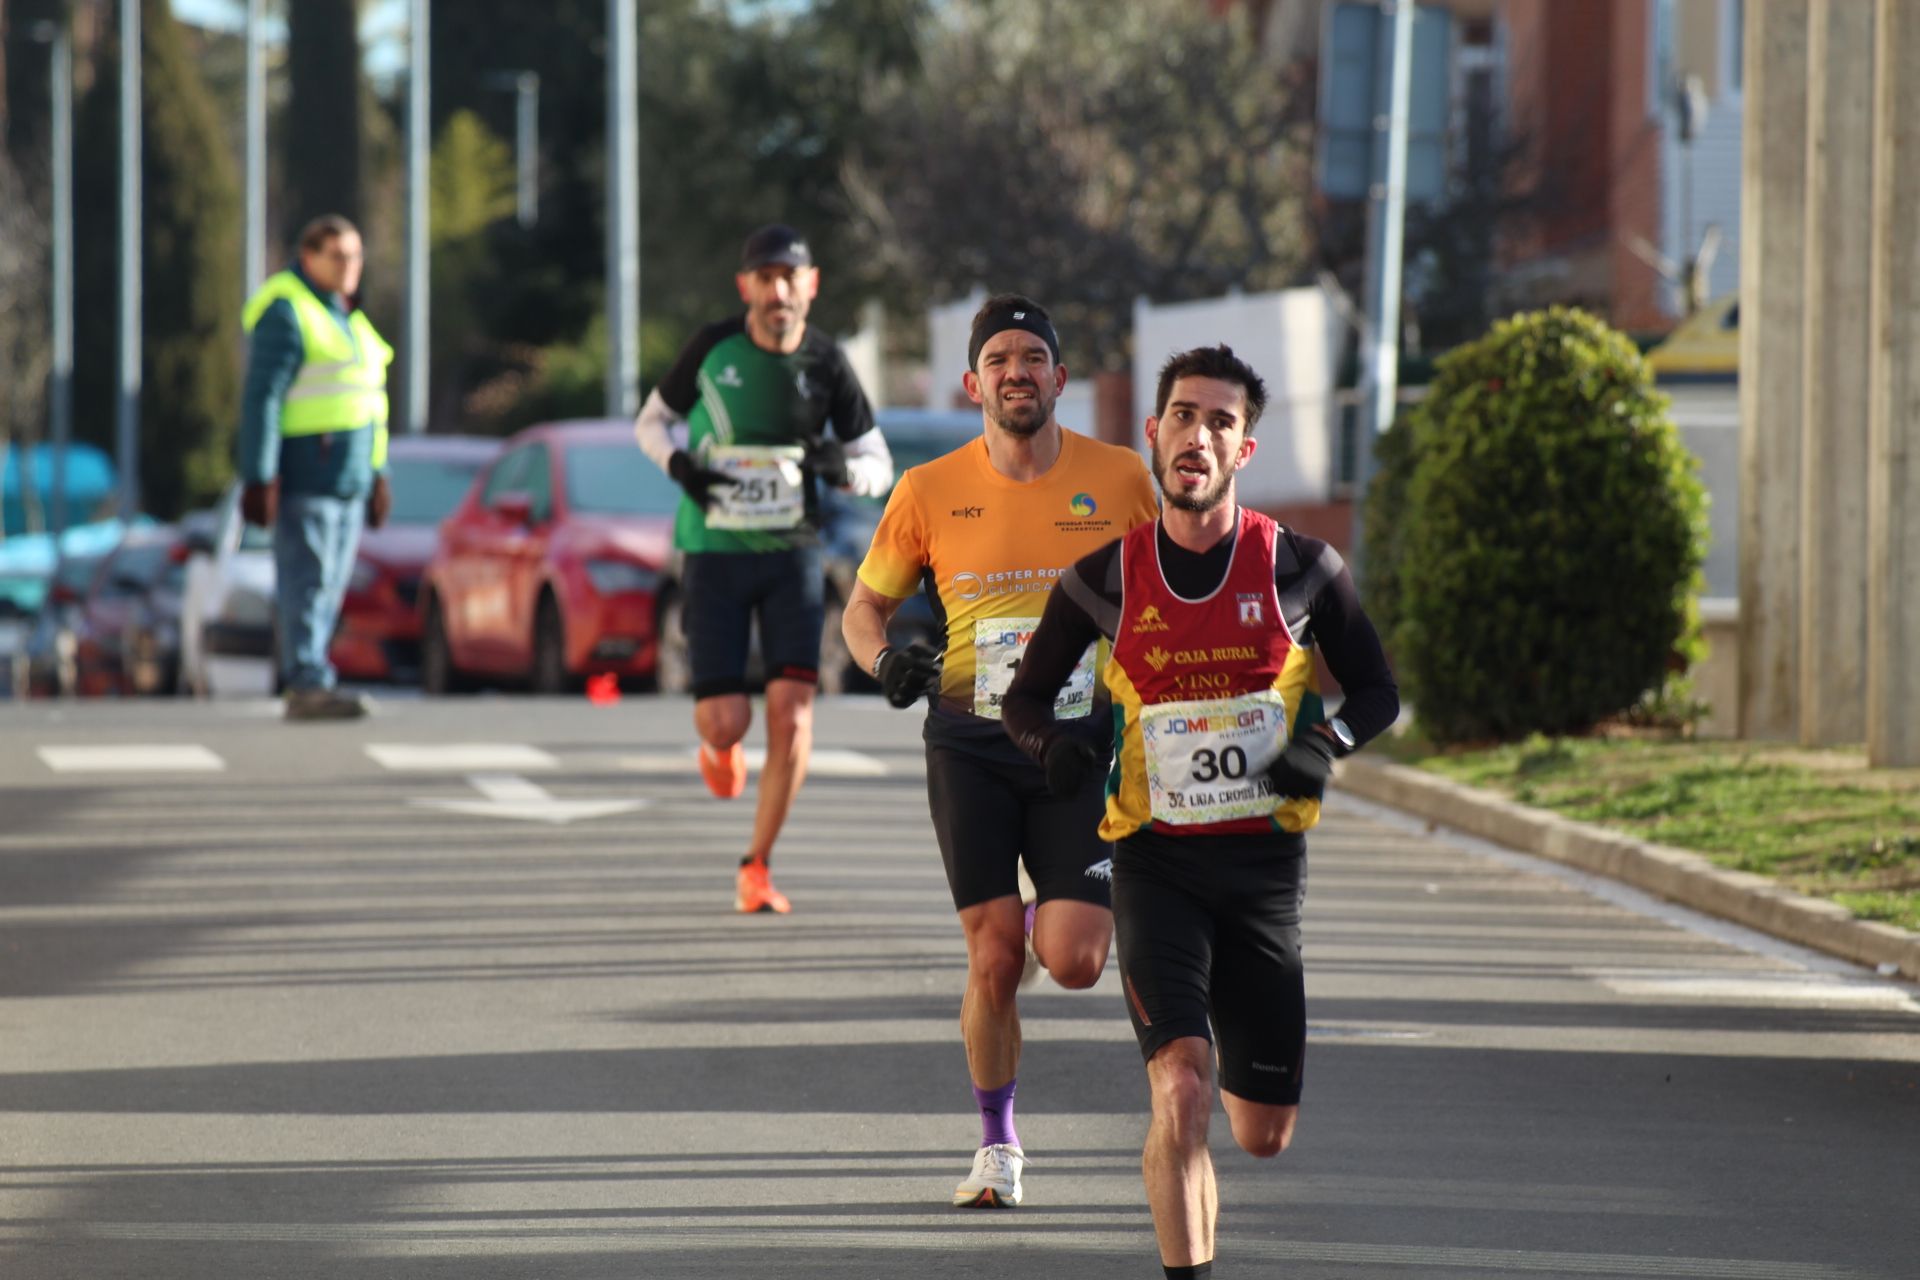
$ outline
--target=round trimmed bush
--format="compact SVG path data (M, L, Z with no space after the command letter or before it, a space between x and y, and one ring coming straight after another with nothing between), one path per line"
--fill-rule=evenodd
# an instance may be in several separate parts
M1693 455L1682 444L1640 355L1627 338L1585 312L1558 308L1515 316L1441 359L1429 395L1409 417L1411 464L1394 542L1392 650L1398 674L1426 732L1442 743L1582 732L1662 691L1676 662L1698 644L1694 602L1706 543L1706 500Z

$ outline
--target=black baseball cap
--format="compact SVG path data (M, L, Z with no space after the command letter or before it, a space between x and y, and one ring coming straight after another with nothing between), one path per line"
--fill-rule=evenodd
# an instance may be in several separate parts
M740 271L749 272L770 264L779 264L798 268L814 265L810 249L804 237L796 230L783 224L770 224L755 231L746 239L741 252Z

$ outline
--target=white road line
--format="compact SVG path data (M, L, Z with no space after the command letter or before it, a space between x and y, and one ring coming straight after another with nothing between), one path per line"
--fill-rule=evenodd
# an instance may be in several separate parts
M849 749L821 748L813 751L809 759L808 772L809 777L882 777L891 772L886 763L871 755ZM681 776L698 773L694 747L682 751L623 755L615 759L615 767L638 773ZM746 747L743 752L749 771L758 773L764 768L766 753L763 747Z
M549 753L528 745L507 743L469 743L430 744L367 744L364 748L369 757L389 770L424 772L487 772L512 773L527 770L549 770L558 768L558 761Z
M65 773L90 772L219 772L225 769L225 762L209 749L197 744L119 744L111 745L44 746L37 749L39 757L52 771Z

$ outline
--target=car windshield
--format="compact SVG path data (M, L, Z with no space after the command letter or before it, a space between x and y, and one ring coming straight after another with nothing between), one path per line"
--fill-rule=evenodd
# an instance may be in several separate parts
M578 443L566 447L566 493L568 505L576 513L628 515L670 515L677 511L681 490L632 443Z
M70 593L85 594L103 557L98 555L65 556L59 563L54 573L54 585Z
M436 525L454 510L469 489L475 476L488 460L484 457L408 457L393 455L390 459L390 476L393 504L389 519L397 525Z
M168 544L161 541L123 547L113 557L110 580L105 586L106 593L113 595L137 594L157 584L173 565Z

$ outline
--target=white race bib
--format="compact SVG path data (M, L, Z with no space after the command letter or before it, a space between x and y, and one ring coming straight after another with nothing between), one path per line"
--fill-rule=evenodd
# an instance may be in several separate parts
M1269 690L1232 697L1145 705L1140 718L1152 818L1173 825L1207 824L1270 815L1277 802L1265 773L1286 743L1286 712L1280 692Z
M800 465L805 451L797 446L759 446L729 445L713 447L706 456L705 464L737 481L733 486L718 486L711 490L717 500L704 517L709 529L738 530L783 530L800 526L805 514L804 475Z
M988 719L1001 719L1004 698L1026 646L1040 620L1033 617L997 617L976 621L974 630L975 670L974 714ZM1055 700L1055 717L1062 719L1084 718L1091 713L1095 680L1094 657L1096 646L1090 644Z

